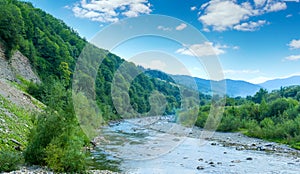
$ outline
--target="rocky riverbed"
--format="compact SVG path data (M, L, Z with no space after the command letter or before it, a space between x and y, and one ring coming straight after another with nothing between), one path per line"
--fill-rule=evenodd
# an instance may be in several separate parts
M23 167L19 170L11 172L5 173L2 174L53 174L55 173L49 170L49 169L38 166L34 166L26 167L25 166ZM107 170L90 170L89 173L92 174L116 174L118 173Z
M300 173L300 156L298 151L288 147L288 146L253 138L247 137L239 133L223 133L217 132L212 134L204 139L200 138L204 131L197 128L185 128L169 121L156 118L149 118L147 119L136 119L128 120L105 127L101 130L100 135L96 140L99 151L103 151L114 160L121 160L120 167L123 173L139 173L143 174L152 173L236 173L295 173Z

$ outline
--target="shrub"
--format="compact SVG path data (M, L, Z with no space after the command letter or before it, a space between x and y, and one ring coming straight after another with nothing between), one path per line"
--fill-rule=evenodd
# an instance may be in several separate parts
M16 152L6 151L0 151L0 172L9 172L18 169L19 165L23 163L23 159L21 154Z
M47 146L45 151L46 155L45 161L46 161L47 166L56 172L66 172L70 173L79 172L84 172L87 168L87 158L84 152L83 151L83 141L75 137L74 136L70 138L69 136L65 135L64 135L59 138L55 139ZM65 140L67 141L62 141Z
M241 123L240 119L232 115L226 115L228 116L223 116L220 124L218 128L219 131L237 131L240 127L240 121Z

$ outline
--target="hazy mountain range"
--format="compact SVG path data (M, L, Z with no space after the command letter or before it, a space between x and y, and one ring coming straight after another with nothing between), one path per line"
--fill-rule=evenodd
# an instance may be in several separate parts
M261 88L268 89L266 90L271 91L276 89L280 89L280 87L283 87L295 85L300 85L300 76L294 76L287 78L270 80L263 83L257 84L253 84L245 81L239 80L235 80L227 79L223 81L221 81L222 84L225 84L226 89L226 93L228 96L235 97L239 96L244 97L248 96L249 95L253 95ZM215 84L219 83L221 82L207 80L195 77L193 77L182 75L172 75L172 78L178 83L191 88L198 88L199 91L203 93L210 93L211 91L211 83L215 83Z
M300 76L294 76L286 78L280 79L275 79L264 82L265 83L255 84L240 80L236 80L226 79L222 81L212 81L205 79L194 77L183 75L168 75L160 71L155 70L151 70L147 69L146 73L151 76L165 81L174 82L199 91L206 94L211 94L211 84L214 83L215 90L221 90L222 85L224 85L226 89L226 94L231 97L235 97L239 96L243 97L250 96L254 95L260 88L266 89L271 92L272 90L279 89L283 87L295 85L300 85Z

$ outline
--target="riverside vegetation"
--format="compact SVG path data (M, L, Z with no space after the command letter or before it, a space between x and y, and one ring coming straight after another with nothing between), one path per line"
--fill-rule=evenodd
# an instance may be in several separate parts
M226 101L225 110L220 124L217 130L226 132L231 131L240 131L248 136L265 139L281 143L289 144L292 148L300 149L300 98L300 86L290 86L275 90L269 93L266 89L261 89L253 96L249 96L245 98L238 97L234 98L227 98ZM209 103L200 107L198 118L196 122L196 126L203 127L208 115L210 107Z
M11 103L6 99L0 96L0 107L6 109L26 123L17 125L0 110L0 118L5 120L15 133L13 137L5 137L2 128L0 133L1 137L0 148L0 171L8 171L15 170L19 164L23 164L47 166L55 172L85 172L90 166L90 154L82 147L89 146L90 139L83 132L76 117L72 100L72 82L75 65L81 52L85 47L88 57L103 60L98 70L91 66L95 63L90 58L84 62L85 67L79 75L78 80L74 82L79 89L94 84L93 79L89 74L96 71L95 94L89 89L81 96L83 104L89 104L85 96L94 97L101 112L96 114L84 109L82 115L95 115L103 124L108 121L122 119L114 107L111 95L111 87L115 72L121 64L125 64L128 72L138 72L140 68L131 63L127 62L119 57L90 44L62 21L57 19L41 10L33 7L31 3L14 0L0 0L0 42L5 48L6 59L9 60L13 52L18 50L29 59L32 67L41 79L41 83L37 84L20 80L20 85L23 90L43 103L46 107L41 112L34 112L21 109ZM241 131L247 135L286 143L295 148L300 148L300 117L299 113L300 87L295 86L281 89L270 93L262 89L252 97L242 98L227 98L224 115L218 129L220 131ZM147 74L140 74L130 85L127 81L125 85L129 86L130 103L138 113L145 113L150 110L149 97L152 92L156 90L164 94L168 103L164 114L175 114L176 110L183 114L190 114L180 110L181 102L180 89L184 92L191 92L191 90L179 86L170 81L157 78ZM199 113L196 123L198 127L203 127L210 109L210 96L200 94ZM20 153L16 150L8 139L17 139L24 146ZM116 78L124 81L126 74ZM122 92L116 100L122 101ZM18 130L22 128L26 131L19 134ZM118 169L108 168L117 171ZM164 73L160 74L168 77Z

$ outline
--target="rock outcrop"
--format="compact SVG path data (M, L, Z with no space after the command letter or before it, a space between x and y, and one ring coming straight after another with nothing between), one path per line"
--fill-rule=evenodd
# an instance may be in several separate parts
M40 81L39 77L35 74L27 57L23 56L21 52L17 51L15 51L9 61L6 59L5 54L4 48L0 43L0 79L5 79L11 81L17 81L19 75L20 76L26 80L35 82L36 83L40 83Z

